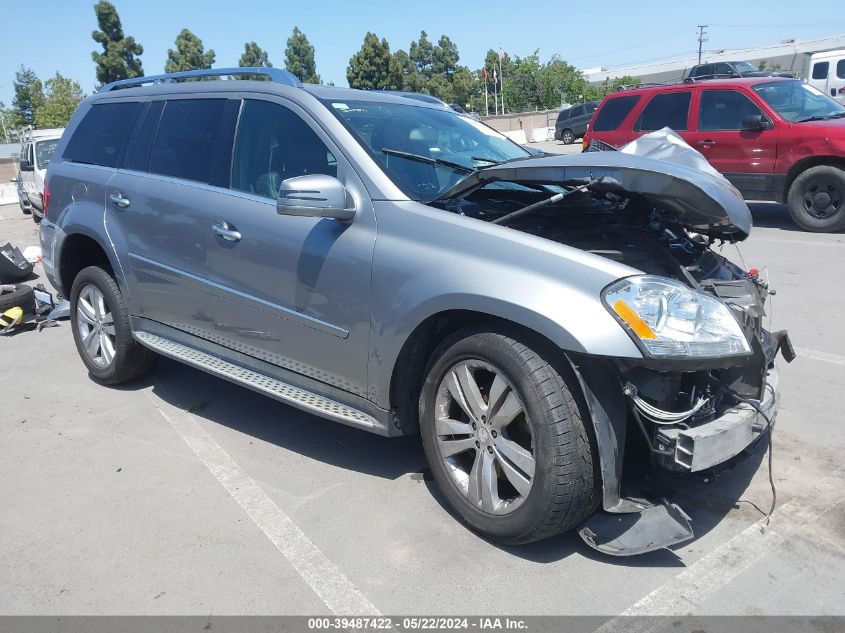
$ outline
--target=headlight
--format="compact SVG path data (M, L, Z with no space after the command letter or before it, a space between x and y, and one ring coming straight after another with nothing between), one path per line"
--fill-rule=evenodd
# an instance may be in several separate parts
M717 357L748 354L751 350L743 330L727 305L713 296L702 293L669 279L650 276L638 276L624 279L610 285L602 292L605 305L641 345L651 357Z

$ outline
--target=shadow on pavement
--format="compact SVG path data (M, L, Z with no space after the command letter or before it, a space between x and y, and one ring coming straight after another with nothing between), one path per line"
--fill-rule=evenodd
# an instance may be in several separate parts
M460 524L460 520L446 503L431 475L418 437L385 438L305 413L264 396L166 358L162 358L151 378L115 388L135 391L152 385L155 396L175 407L189 412L198 417L330 465L390 480L412 473L411 477L423 480L433 498ZM761 515L739 502L760 464L765 452L765 445L759 445L753 455L717 476L681 476L656 479L644 476L633 482L640 495L655 501L665 499L677 503L691 516L696 539L708 533L732 511L742 513L739 518L745 523L756 521ZM576 552L590 559L613 565L631 567L680 567L684 564L675 553L666 549L634 557L614 557L601 554L584 544L575 530L552 538L522 546L509 546L489 541L492 545L520 558L539 563L549 563L561 560Z

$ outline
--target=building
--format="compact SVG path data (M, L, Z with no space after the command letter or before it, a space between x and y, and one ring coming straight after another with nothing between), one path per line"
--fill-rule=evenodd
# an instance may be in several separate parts
M765 60L769 66L777 64L781 70L791 72L800 77L805 77L807 63L810 55L814 53L845 48L845 34L823 38L803 40L792 39L770 46L754 48L710 51L702 55L702 64L723 61L746 60L755 65ZM698 63L697 55L681 59L666 60L609 68L591 68L583 71L590 83L600 83L606 80L628 75L638 78L644 83L661 83L681 80L685 77L690 68Z

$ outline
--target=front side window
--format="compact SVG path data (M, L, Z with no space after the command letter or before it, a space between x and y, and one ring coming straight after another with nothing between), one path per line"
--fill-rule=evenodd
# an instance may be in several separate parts
M845 116L845 107L814 87L799 80L785 80L768 82L754 85L753 90L785 120L793 122L839 118Z
M526 150L487 125L445 109L387 102L353 101L334 100L326 103L332 112L350 131L381 167L391 180L412 199L430 202L470 173L481 167L531 156Z
M813 65L812 74L812 79L817 79L822 80L828 78L829 66L829 62L826 61L822 62L818 62Z
M638 102L640 97L636 94L608 99L597 115L593 127L593 131L597 132L602 131L612 131L616 130Z
M687 131L687 121L692 92L685 91L655 95L644 108L635 126L635 130L642 131L652 131L668 127L676 131Z
M758 115L762 114L761 110L746 96L734 90L703 90L700 95L699 110L699 122L698 129L707 131L732 130L743 130L743 120L750 115Z
M74 131L62 158L72 162L110 167L116 167L120 164L141 107L139 102L117 102L93 105Z
M312 174L337 175L337 161L315 132L296 114L284 106L271 102L247 99L244 103L238 125L232 169L231 188L275 199L283 180L293 177Z
M226 99L181 99L167 102L160 120L149 163L149 171L153 173L207 183L211 181L211 170L215 145L219 133Z
M714 69L713 73L717 75L725 75L730 76L734 74L734 68L730 64L726 63L719 63L714 65Z
M47 140L36 142L36 150L37 165L39 169L45 169L49 164L59 142L59 139L51 139Z
M734 65L735 70L739 73L757 72L759 70L750 63L746 61L742 61L738 62L735 62Z

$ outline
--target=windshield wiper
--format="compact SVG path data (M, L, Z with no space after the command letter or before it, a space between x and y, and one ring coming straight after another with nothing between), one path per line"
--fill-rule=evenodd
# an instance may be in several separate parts
M836 117L841 116L838 114L832 114L828 115L817 115L802 119L801 119L796 122L807 122L825 120Z
M473 173L475 169L453 162L438 158L429 157L413 153L395 149L387 148L382 148L380 152L387 154L394 155L429 164L443 165L464 173Z
M506 161L480 156L471 156L471 160L478 161L486 162L492 164L499 165Z

